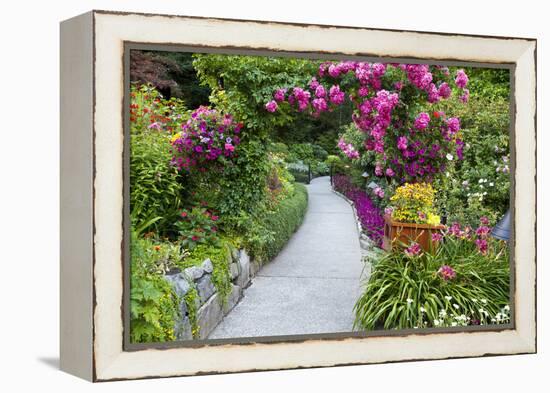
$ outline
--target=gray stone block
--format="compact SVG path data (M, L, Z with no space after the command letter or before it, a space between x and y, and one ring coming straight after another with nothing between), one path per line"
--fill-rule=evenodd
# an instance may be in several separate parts
M177 295L181 297L185 296L191 287L186 275L181 273L170 275L163 276L172 286Z
M237 279L237 285L243 288L247 286L250 280L250 258L244 249L240 250L238 262L240 266L239 271L239 275Z
M236 262L239 258L239 254L240 254L238 249L236 248L231 248L231 256L232 260Z
M195 266L191 266L193 267L186 268L183 273L192 281L196 281L203 276L205 272L204 271L201 267Z
M216 290L211 280L211 275L207 274L202 277L196 282L196 287L200 298L202 303L206 303L206 302L216 291Z
M232 280L234 280L239 274L239 267L238 263L231 263L230 268L231 281Z
M175 322L175 332L176 340L182 341L187 340L191 340L193 339L192 334L192 330L190 322L188 317L184 315L183 316L183 317Z
M197 321L199 328L199 334L201 339L206 339L223 318L224 314L222 307L219 300L219 295L216 293L198 310L197 315Z
M201 265L202 270L207 273L212 273L213 269L213 266L212 261L208 258L206 259L205 259Z
M233 309L240 299L242 294L242 289L240 286L231 284L231 291L228 297L226 304L224 308L224 311L226 314Z

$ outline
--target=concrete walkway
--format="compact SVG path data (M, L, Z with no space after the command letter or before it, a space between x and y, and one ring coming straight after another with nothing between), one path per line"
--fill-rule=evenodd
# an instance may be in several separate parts
M304 222L278 256L259 271L249 288L245 290L244 297L216 328L208 338L231 338L344 332L351 331L354 318L353 307L359 295L361 274L363 267L356 225L351 206L341 198L332 192L328 176L315 179L308 185L309 205Z

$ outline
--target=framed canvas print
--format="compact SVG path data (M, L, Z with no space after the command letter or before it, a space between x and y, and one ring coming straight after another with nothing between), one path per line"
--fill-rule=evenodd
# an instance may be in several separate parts
M61 369L86 379L97 381L435 359L535 353L536 338L536 39L497 37L160 15L93 11L61 23Z

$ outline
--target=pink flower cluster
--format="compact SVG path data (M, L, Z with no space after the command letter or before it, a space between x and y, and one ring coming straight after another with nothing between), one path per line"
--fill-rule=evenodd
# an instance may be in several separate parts
M347 143L341 138L338 143L338 147L348 158L353 159L359 158L359 152L355 149L351 143Z
M438 273L441 278L446 281L453 280L456 276L456 272L451 266L447 265L443 265L438 269Z
M487 217L484 216L480 218L480 226L476 230L476 234L477 238L475 242L479 252L483 255L486 255L488 251L488 241L487 241L489 234L490 236L491 228L487 225L489 225L489 221Z
M468 102L470 93L469 92L469 91L466 87L468 83L469 79L467 75L464 70L460 69L461 70L457 70L455 81L456 86L460 89L462 89L463 94L458 98L464 103Z
M286 89L277 89L273 95L273 100L266 104L266 110L274 113L285 100L299 111L308 111L312 116L316 116L346 102L351 102L355 107L352 117L355 126L364 133L363 146L367 152L374 152L379 165L376 172L377 176L395 177L400 181L418 180L431 181L434 175L444 171L447 165L446 156L450 151L456 149L457 157L462 158L463 142L455 136L460 128L459 119L453 117L445 118L445 113L435 111L433 120L427 112L422 112L410 120L406 111L396 111L397 107L414 104L418 100L433 103L451 97L452 91L446 79L450 81L448 68L421 64L372 63L352 61L325 62L320 65L318 75L312 78L306 88L292 87L288 95ZM464 90L468 78L464 71L459 70L455 83ZM357 158L357 147L352 150L346 147L344 153ZM409 85L426 94L420 96L411 89L404 88Z
M467 226L462 229L459 223L455 222L446 230L448 234L462 239L466 239L474 242L479 252L483 255L487 254L489 245L488 240L491 232L491 228L489 225L489 221L487 217L480 217L480 224L474 232L471 227Z
M242 127L242 123L236 123L230 114L223 115L213 109L201 106L191 114L191 118L186 123L182 124L182 130L172 138L171 147L173 156L171 162L171 164L180 170L184 169L187 170L196 169L204 172L209 164L219 161L219 157L230 158L234 156L236 147L240 142L239 134Z

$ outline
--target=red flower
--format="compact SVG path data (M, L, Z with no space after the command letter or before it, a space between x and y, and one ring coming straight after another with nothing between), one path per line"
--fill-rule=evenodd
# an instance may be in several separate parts
M219 216L213 215L212 214L211 218L213 221L217 221L219 218Z
M188 213L184 211L181 213L181 217L185 217L183 218L187 217Z
M434 117L438 118L440 117L440 113L438 111L434 111L433 114Z
M162 248L158 245L155 245L154 248L155 251L158 251Z
M200 238L198 236L194 235L193 234L192 239L194 241L196 241Z

